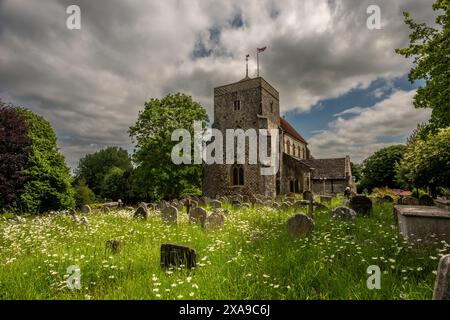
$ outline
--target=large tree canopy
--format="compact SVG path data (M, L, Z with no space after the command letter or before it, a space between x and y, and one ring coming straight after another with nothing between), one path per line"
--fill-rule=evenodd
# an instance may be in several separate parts
M208 120L206 112L202 106L196 102L189 96L179 93L174 95L168 95L162 99L152 99L145 103L144 110L140 112L136 124L130 128L130 135L136 145L134 158L138 166L134 175L134 191L137 196L143 199L175 198L190 190L201 189L202 166L198 165L185 164L176 166L171 159L172 149L176 143L171 141L172 132L177 129L187 129L194 137L193 121L201 121L204 129Z
M433 7L434 10L439 11L436 21L438 29L428 26L424 23L416 23L408 12L404 13L406 23L412 30L409 47L401 49L397 49L396 52L408 58L413 57L415 66L412 69L409 75L409 80L412 82L419 80L425 81L425 85L419 88L414 99L414 104L416 108L432 108L432 115L429 128L434 131L438 128L444 128L450 126L450 0L437 0Z
M394 145L378 151L364 161L362 173L363 175L360 185L361 188L367 188L369 191L376 187L381 187L398 188L399 184L396 178L396 164L401 161L406 148L404 145Z
M2 195L1 206L12 210L31 213L36 213L67 208L74 206L73 190L70 181L70 175L63 156L59 152L55 133L49 122L28 110L21 108L9 108L2 105L0 121L2 125L0 132L2 139L0 144L1 186Z
M107 148L87 155L79 161L78 167L76 170L76 177L77 181L83 180L90 189L97 195L106 198L113 198L117 196L115 191L111 193L108 188L104 186L105 178L112 171L110 170L115 170L115 174L117 179L117 170L124 172L132 169L132 161L127 151L118 147L109 147ZM111 187L109 180L108 187Z
M440 129L436 134L430 133L426 138L417 137L409 143L403 159L398 166L398 179L411 186L420 187L431 187L434 192L437 187L450 188L450 127L445 129Z
M17 206L17 202L23 190L27 178L24 172L29 156L32 150L31 145L31 140L28 134L28 126L24 119L18 114L14 108L5 104L0 101L0 209L13 208Z

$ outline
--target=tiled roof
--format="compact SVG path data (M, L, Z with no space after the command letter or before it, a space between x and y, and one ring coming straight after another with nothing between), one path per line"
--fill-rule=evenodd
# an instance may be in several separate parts
M313 175L313 179L318 179L322 178L331 179L346 179L346 158L338 158L334 159L316 159L302 160L310 166L315 169Z
M288 121L281 117L280 118L280 124L282 129L290 135L295 138L305 143L307 143L305 139L298 133Z

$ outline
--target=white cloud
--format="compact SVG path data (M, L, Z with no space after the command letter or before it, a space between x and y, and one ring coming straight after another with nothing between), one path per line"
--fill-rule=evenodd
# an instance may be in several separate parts
M313 154L316 158L350 155L353 161L360 162L379 149L405 140L416 126L420 123L428 121L431 114L430 109L415 109L411 102L416 91L396 91L391 96L371 107L366 108L357 115L349 119L338 118L329 124L329 129L321 133L315 135L309 139L310 146Z
M407 44L409 31L402 21L401 12L405 8L424 21L429 21L433 16L431 8L432 0L377 1L382 9L383 30L370 31L366 27L366 7L374 1L289 0L207 1L201 0L131 1L109 0L100 1L80 0L82 29L78 31L67 30L65 9L71 2L66 0L52 1L0 0L0 96L14 103L26 106L50 120L57 130L63 150L72 166L91 144L130 147L130 140L127 133L144 101L152 97L160 97L170 92L182 91L190 94L204 105L211 117L213 101L213 87L239 80L245 75L245 54L252 53L251 70L255 70L255 47L268 46L268 50L261 55L261 74L280 91L283 113L290 110L307 111L322 100L338 97L356 88L364 88L377 78L389 79L407 73L409 66L407 61L393 52L394 48ZM243 22L242 26L231 26L236 17ZM203 57L192 57L197 48Z
M347 109L334 115L334 117L339 117L343 115L350 114L359 114L363 112L364 110L364 108L360 107L354 107Z

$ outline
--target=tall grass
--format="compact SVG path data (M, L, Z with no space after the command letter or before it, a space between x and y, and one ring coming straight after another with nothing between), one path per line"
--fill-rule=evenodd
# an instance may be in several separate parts
M218 230L203 230L200 226L190 225L185 212L180 213L178 226L165 225L156 214L146 221L132 219L133 212L122 210L107 215L99 212L88 215L90 226L76 225L66 213L27 218L26 223L0 221L0 299L431 299L439 256L450 252L449 245L439 243L432 247L419 249L408 246L398 235L398 230L392 220L392 204L376 205L372 217L360 217L353 222L331 220L329 211L315 212L314 217L316 229L309 237L293 239L287 233L286 222L289 217L300 210L277 211L268 207L245 209L229 209L224 229ZM194 272L174 271L165 272L159 265L159 251L161 243L175 243L194 247L198 254L198 264ZM66 282L66 270L71 264L81 268L81 290L68 290ZM368 290L366 283L368 277L367 268L371 265L378 265L382 270L380 290ZM114 254L106 248L106 240L118 239L123 243L121 252ZM333 200L333 207L339 205L338 200Z

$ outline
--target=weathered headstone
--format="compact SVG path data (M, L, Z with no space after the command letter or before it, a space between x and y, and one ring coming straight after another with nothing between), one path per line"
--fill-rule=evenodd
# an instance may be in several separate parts
M323 203L329 203L331 202L333 197L331 196L327 196L323 195L321 196L320 197L320 201Z
M411 205L416 206L414 205L419 205L419 203L418 199L411 197L404 197L399 199L398 204L403 205Z
M222 203L221 202L217 200L213 200L212 202L211 200L210 206L211 204L212 208L217 209L222 207Z
M223 214L219 212L214 212L213 214L209 215L206 219L205 224L205 228L212 228L210 229L216 228L220 228L224 226L225 218Z
M351 197L349 204L350 208L354 210L357 214L364 215L371 215L372 211L372 203L371 199L366 196L360 195L355 196Z
M134 215L135 218L142 218L147 219L148 217L148 211L147 206L139 206L135 212Z
M92 210L91 209L89 205L84 205L81 207L81 211L83 214L87 214L91 213Z
M108 206L103 206L103 212L106 213L110 213L111 211L110 207Z
M198 207L193 209L192 209L189 216L189 222L192 223L200 223L202 227L203 226L204 226L207 216L207 214L206 210L200 207Z
M175 207L171 206L166 206L161 212L161 217L162 221L168 223L172 223L176 224L178 221L178 211Z
M432 197L428 195L422 195L419 199L419 205L424 206L434 206L434 201Z
M106 241L106 248L112 252L113 253L117 253L121 251L122 247L122 242L119 240L113 239Z
M309 217L303 214L296 214L288 220L287 226L288 228L288 232L293 236L303 236L307 235L313 231L314 229L314 221Z
M450 300L450 255L444 255L440 260L437 271L435 284L433 296L433 300Z
M182 267L189 269L195 268L196 264L197 255L195 250L189 247L172 244L162 244L161 247L160 263L162 268L167 269L173 267L177 268Z
M352 220L356 218L357 214L353 209L347 207L341 206L339 206L332 211L332 216L331 214L332 219Z
M312 200L313 196L311 191L304 191L303 194L303 200Z

